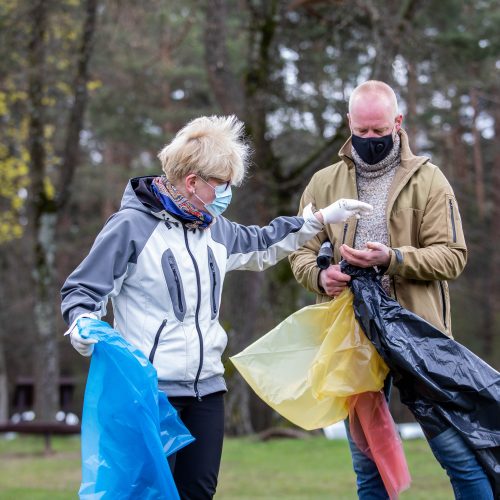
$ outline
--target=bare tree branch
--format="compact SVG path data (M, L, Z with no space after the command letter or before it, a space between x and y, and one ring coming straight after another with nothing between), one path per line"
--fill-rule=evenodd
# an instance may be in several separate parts
M328 140L325 144L312 154L304 161L298 165L287 175L285 179L280 180L280 186L282 190L294 190L299 188L305 184L317 170L335 162L338 151L346 135L346 127L342 126L333 137Z

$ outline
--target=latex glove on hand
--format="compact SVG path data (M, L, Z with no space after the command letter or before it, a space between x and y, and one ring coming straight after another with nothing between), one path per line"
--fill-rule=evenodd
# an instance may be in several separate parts
M84 338L80 335L78 327L77 321L82 318L87 318L98 319L97 316L91 313L83 314L79 316L75 319L65 335L70 335L70 340L72 345L78 353L85 357L89 357L92 355L94 348L94 344L98 342L98 339L88 338Z
M83 356L88 357L92 355L94 348L94 344L98 342L98 339L89 338L85 338L81 337L76 327L70 334L70 340L73 347Z
M319 210L319 211L322 216L324 224L333 224L346 221L350 217L354 216L358 219L363 215L369 215L373 210L372 205L353 199L340 199L328 206Z

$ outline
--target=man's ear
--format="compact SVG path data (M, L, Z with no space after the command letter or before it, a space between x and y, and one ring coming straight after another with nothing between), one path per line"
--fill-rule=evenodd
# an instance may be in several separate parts
M395 121L396 123L396 131L399 131L401 128L403 120L403 116L404 115L400 114L396 117Z

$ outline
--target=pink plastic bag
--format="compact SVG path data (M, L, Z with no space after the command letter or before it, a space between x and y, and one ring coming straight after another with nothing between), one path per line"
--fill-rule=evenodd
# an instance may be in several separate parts
M349 423L351 435L358 448L366 455L374 461L378 469L390 499L397 499L399 494L410 486L411 480L402 444L384 396L382 392L367 392L349 398Z

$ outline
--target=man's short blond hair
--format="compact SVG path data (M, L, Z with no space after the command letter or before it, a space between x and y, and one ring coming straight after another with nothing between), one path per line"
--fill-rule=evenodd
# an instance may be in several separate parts
M396 95L393 89L389 85L384 82L376 80L370 80L361 84L354 89L349 99L349 113L351 113L355 100L362 95L370 94L376 97L384 97L391 108L395 118L399 113L398 103Z
M251 148L244 138L244 124L233 115L229 116L220 116L200 117L191 121L179 131L171 142L161 150L158 156L161 162L163 171L168 179L172 182L178 181L190 173L194 173L205 179L213 178L221 180L231 180L231 184L237 186L241 184L245 176Z

